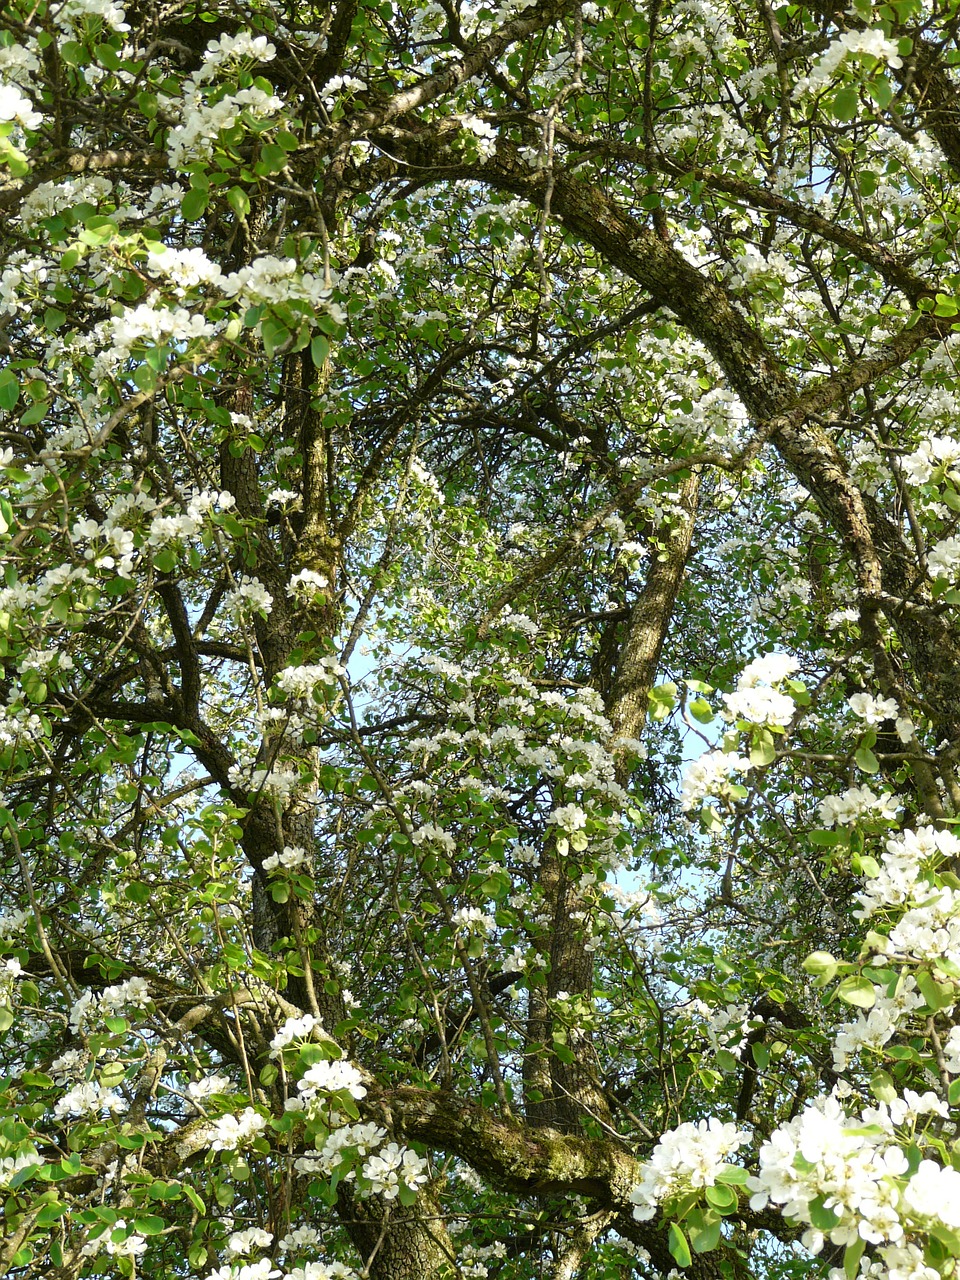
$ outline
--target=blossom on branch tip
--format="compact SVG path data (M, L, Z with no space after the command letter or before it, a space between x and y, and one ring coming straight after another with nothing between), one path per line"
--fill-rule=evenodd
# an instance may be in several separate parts
M634 1218L641 1222L654 1218L659 1203L683 1192L714 1185L727 1164L726 1157L748 1142L752 1136L749 1131L738 1129L736 1124L722 1122L714 1117L697 1123L687 1122L664 1134L658 1142L649 1160L645 1162L642 1180L631 1192Z
M711 796L721 799L736 798L737 794L732 788L737 785L731 779L731 774L748 772L752 766L746 757L720 751L711 751L703 754L685 767L681 790L681 807L688 811L696 807L706 798Z
M322 1027L320 1020L310 1013L298 1017L288 1018L270 1042L270 1058L276 1058L281 1055L282 1050L297 1040L304 1040L309 1039L314 1029Z
M227 1114L217 1118L209 1132L210 1139L209 1146L211 1151L234 1150L252 1140L267 1124L267 1119L249 1106L239 1115Z
M35 109L32 101L28 98L13 84L0 83L0 121L15 121L23 127L32 130L39 128L43 121L43 115Z
M366 1096L367 1090L358 1069L345 1060L324 1060L309 1067L297 1084L298 1090L308 1102L315 1098L317 1094L332 1094L345 1091L358 1100Z

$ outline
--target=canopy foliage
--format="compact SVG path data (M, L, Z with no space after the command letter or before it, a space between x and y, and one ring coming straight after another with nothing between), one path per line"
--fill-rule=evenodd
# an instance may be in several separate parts
M960 982L960 623L958 371L960 118L955 0L771 5L768 0L502 0L336 0L7 0L0 18L0 537L6 574L0 596L0 1169L3 1275L291 1280L695 1276L954 1277L960 1257L960 1031L954 1020Z

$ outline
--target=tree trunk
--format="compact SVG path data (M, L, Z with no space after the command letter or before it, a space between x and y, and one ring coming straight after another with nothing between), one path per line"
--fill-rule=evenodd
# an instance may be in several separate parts
M443 1212L433 1195L422 1190L414 1206L406 1208L397 1200L387 1201L378 1196L362 1199L342 1191L338 1205L341 1219L351 1239L364 1261L364 1274L370 1280L453 1280L458 1273L452 1244L446 1230Z

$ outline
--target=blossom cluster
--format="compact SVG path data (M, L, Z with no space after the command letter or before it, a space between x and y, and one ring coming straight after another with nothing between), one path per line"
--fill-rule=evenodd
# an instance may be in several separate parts
M807 76L800 80L794 90L794 97L798 98L804 94L818 90L834 79L840 67L851 54L864 54L884 63L892 69L900 69L903 65L898 44L887 38L882 28L846 31L834 39Z
M277 688L292 701L298 703L311 701L319 690L326 688L336 688L340 679L346 675L346 668L332 657L325 656L317 663L284 668L277 676L276 681Z
M141 977L133 977L122 983L106 987L99 996L91 989L87 988L74 1003L69 1014L69 1024L74 1031L86 1030L106 1017L120 1014L129 1009L142 1009L148 1005L150 998L147 982Z
M905 479L914 486L928 485L938 477L945 479L956 485L960 485L960 441L952 437L931 435L925 438L914 452L901 458L900 467Z
M237 584L225 597L225 606L229 613L239 618L249 617L253 614L268 615L273 603L273 596L259 580L243 574Z
M884 792L879 796L868 786L847 788L841 795L825 797L819 804L819 819L826 827L841 826L853 826L864 821L891 821L896 820L898 809L891 792Z
M860 910L856 913L859 919L867 920L881 908L902 907L915 898L924 901L930 896L931 883L924 873L930 865L960 856L960 838L947 830L938 830L928 825L890 835L886 842L885 850L880 859L877 874L870 878L858 895Z
M70 531L74 545L84 548L85 559L96 564L98 569L114 569L120 576L129 577L141 553L175 545L186 546L199 535L205 523L213 515L230 509L236 504L233 495L225 491L195 489L185 494L183 509L175 512L170 506L163 506L142 490L122 494L111 504L102 522L87 518L77 520Z
M308 1109L326 1099L329 1095L343 1093L358 1100L366 1096L367 1090L363 1082L361 1073L354 1065L344 1060L323 1060L309 1067L297 1083L301 1104Z
M839 1073L845 1071L854 1057L865 1049L879 1050L890 1041L905 1019L925 1003L916 988L916 980L907 973L899 981L893 995L878 994L872 1007L861 1012L854 1021L842 1024L834 1030L832 1050L834 1070Z
M307 855L304 849L298 846L285 846L281 853L272 855L263 860L262 869L269 873L274 872L282 874L297 870L307 862Z
M278 1058L284 1049L299 1040L309 1040L314 1030L321 1027L320 1021L313 1014L304 1014L303 1016L287 1018L270 1043L270 1058Z
M748 1179L752 1209L763 1209L772 1201L790 1219L807 1225L803 1243L817 1254L827 1240L842 1247L864 1241L877 1247L890 1272L915 1275L922 1252L909 1235L960 1226L960 1172L925 1158L912 1173L897 1128L905 1125L911 1133L918 1116L932 1114L946 1115L945 1105L931 1093L920 1096L908 1090L896 1104L868 1108L858 1116L848 1116L835 1095L813 1100L797 1118L780 1126L760 1148L758 1174ZM834 1221L832 1226L825 1226L821 1206Z
M247 1107L238 1116L230 1113L222 1115L215 1120L208 1132L208 1146L211 1151L232 1151L249 1144L267 1125L266 1118L251 1107Z
M372 1122L347 1123L337 1104L342 1105L346 1096L359 1101L366 1096L367 1090L356 1067L344 1060L323 1060L308 1067L297 1083L299 1097L288 1101L288 1109L303 1110L310 1116L324 1121L330 1127L313 1150L298 1158L293 1166L301 1174L329 1176L335 1172L341 1181L355 1183L362 1196L377 1194L390 1201L405 1192L413 1192L427 1180L427 1162L414 1151L391 1141L385 1143L386 1130Z
M284 109L283 100L255 84L230 91L230 78L208 90L206 86L246 62L268 62L276 56L276 48L263 37L253 37L246 31L234 36L227 35L208 43L203 64L193 76L185 82L180 100L170 100L170 107L179 116L179 122L167 135L167 152L173 169L183 169L194 160L211 156L217 137L240 122L248 124L275 120Z
M698 807L708 796L723 799L735 799L743 795L743 789L731 776L746 773L751 767L750 760L734 753L719 751L712 751L703 754L685 767L681 787L681 804L683 809L688 811Z
M800 665L792 656L781 653L772 653L753 660L743 669L734 692L723 696L726 707L725 718L731 721L742 721L752 725L781 728L790 723L796 711L795 701L778 687L790 678Z
M642 1221L652 1219L660 1205L688 1191L716 1185L718 1178L728 1167L728 1157L752 1139L749 1131L712 1118L695 1123L687 1122L663 1134L649 1159L645 1163L641 1180L631 1192L634 1219Z

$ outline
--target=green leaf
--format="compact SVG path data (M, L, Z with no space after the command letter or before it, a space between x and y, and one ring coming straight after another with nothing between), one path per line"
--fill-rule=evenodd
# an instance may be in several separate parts
M34 425L44 419L49 409L49 403L45 400L40 400L31 405L20 418L21 425L25 426Z
M721 1235L721 1218L715 1215L703 1215L702 1223L688 1222L688 1234L694 1251L699 1254L708 1252L718 1245Z
M259 161L256 166L257 172L264 176L281 170L286 166L288 159L288 154L283 148L272 144L265 144L261 149Z
M870 170L863 170L858 176L858 183L860 195L866 198L873 196L878 186L879 180L877 174Z
M920 1062L920 1057L915 1049L906 1045L890 1045L885 1048L885 1055L890 1058L896 1061L905 1061Z
M859 1263L865 1249L866 1241L859 1237L845 1248L843 1264L846 1280L855 1280L859 1273Z
M878 772L880 767L876 756L869 746L863 745L856 750L854 758L859 768L864 772L870 774L874 774Z
M731 1186L722 1184L705 1187L705 1197L709 1205L720 1213L727 1214L736 1210L739 1202L737 1194Z
M765 1070L769 1064L770 1060L770 1052L768 1047L762 1043L754 1043L751 1047L751 1052L756 1066L761 1070Z
M649 692L648 696L650 711L650 717L655 721L661 721L669 715L675 706L678 693L678 687L674 682L670 681L656 685Z
M830 982L836 974L839 963L830 953L823 951L817 951L810 954L801 964L801 968L816 979L818 986L823 986Z
M695 698L689 705L689 709L691 714L698 722L706 724L711 723L714 718L714 712L709 702L702 698Z
M240 219L246 219L250 211L250 201L246 192L242 187L234 186L227 192L227 200L231 207Z
M816 829L807 833L807 838L811 844L820 847L835 847L846 842L846 832Z
M316 334L312 339L310 345L311 358L316 369L323 368L329 356L330 350L330 344L326 337L320 334Z
M824 1197L820 1196L810 1202L809 1209L811 1224L820 1231L828 1231L837 1225L840 1219L839 1213L832 1208L825 1208Z
M195 1240L190 1245L187 1254L188 1262L194 1269L199 1270L205 1266L208 1256L208 1251L201 1241Z
M206 1215L206 1206L204 1201L197 1191L187 1183L185 1182L180 1184L182 1190L184 1194L199 1214Z
M17 403L20 393L20 386L16 375L10 368L0 370L0 410L11 411Z
M205 211L209 202L209 191L192 188L185 195L181 203L181 212L184 219L189 222L199 219Z
M401 1182L398 1188L398 1196L402 1205L409 1207L413 1205L417 1199L417 1190Z
M870 95L882 110L886 110L890 105L895 95L894 87L885 75L880 74L873 77L867 84L867 88Z
M950 1006L956 1001L955 989L952 984L939 984L928 970L919 970L916 975L916 983L927 1006L935 1012Z
M679 1267L686 1267L690 1265L692 1257L689 1245L683 1231L677 1223L671 1222L669 1229L668 1242L669 1251Z
M335 1095L339 1109L345 1113L351 1120L359 1120L359 1111L355 1101L349 1093L343 1091Z
M34 1222L35 1226L40 1227L49 1226L56 1222L68 1212L68 1206L58 1202L53 1202L44 1205L40 1210Z
M564 1043L558 1040L554 1040L552 1046L553 1052L558 1059L562 1062L569 1065L574 1063L576 1059L572 1050Z
M268 357L272 357L277 350L283 347L289 342L292 335L288 327L272 316L265 316L261 324L261 335L263 340L265 352Z
M142 1134L118 1134L114 1140L120 1148L127 1150L140 1150L145 1144L145 1140Z
M148 1215L135 1218L134 1223L134 1230L138 1233L144 1236L157 1235L164 1231L167 1225L163 1218L156 1215Z
M849 1004L859 1008L870 1009L876 1002L878 991L873 982L868 978L862 975L850 975L842 980L836 991L838 998Z
M247 955L243 948L237 944L233 943L225 943L222 950L223 957L229 968L234 969L242 968L247 962Z
M827 103L827 108L836 119L844 122L853 120L857 115L859 108L859 93L855 87L845 87L838 90Z
M892 1077L885 1070L879 1069L873 1073L870 1082L870 1088L875 1098L880 1101L889 1103L894 1101L898 1096L898 1092Z
M69 65L78 66L89 59L83 45L75 41L68 40L59 44L58 49L60 58Z
M158 381L158 374L149 363L144 363L136 368L133 375L133 379L139 390L147 393L151 392L156 388Z

